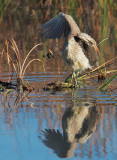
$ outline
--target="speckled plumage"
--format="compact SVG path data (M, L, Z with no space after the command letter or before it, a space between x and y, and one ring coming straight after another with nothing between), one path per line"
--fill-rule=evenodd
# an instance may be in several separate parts
M59 13L57 16L48 22L40 26L39 30L43 30L42 34L44 38L50 39L61 38L63 35L65 38L65 42L63 46L62 53L63 58L66 64L73 69L73 72L81 72L87 69L92 69L92 67L97 67L99 64L98 56L99 52L95 40L85 33L82 33L76 23L71 16L63 13Z
M62 54L64 60L67 64L68 65L71 67L72 67L73 71L75 71L76 73L76 71L80 72L83 71L88 68L90 69L92 68L90 64L89 65L89 61L85 55L81 46L79 45L78 44L74 39L73 36L68 42L67 41L63 47Z

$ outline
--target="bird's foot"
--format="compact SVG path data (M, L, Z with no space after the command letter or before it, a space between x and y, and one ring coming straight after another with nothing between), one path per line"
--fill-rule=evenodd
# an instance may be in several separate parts
M84 86L84 81L78 80L79 74L79 72L73 72L72 77L72 83L73 83L75 88L83 88Z
M81 81L76 80L74 84L75 88L84 88L84 83L85 82Z
M72 77L72 81L74 84L75 88L80 88L80 84L78 82L78 76L79 72L75 73L77 72L73 72Z
M75 88L80 88L80 85L77 80L76 80L74 84Z

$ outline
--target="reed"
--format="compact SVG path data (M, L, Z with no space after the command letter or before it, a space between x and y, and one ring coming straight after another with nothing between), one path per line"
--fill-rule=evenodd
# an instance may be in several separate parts
M1 57L3 54L4 53L6 55L8 64L9 65L9 69L10 67L14 73L15 72L17 84L19 85L23 85L24 84L24 80L23 80L25 72L29 65L34 61L38 61L42 63L43 68L45 75L46 73L46 72L44 64L42 60L38 59L33 59L31 60L27 63L26 63L28 58L34 49L39 46L43 45L45 45L41 43L34 46L29 52L26 57L25 57L23 62L21 62L20 52L16 43L14 40L15 39L11 39L8 41L6 41L6 50L5 47L2 51ZM14 54L15 60L11 57L13 57ZM10 49L9 51L9 47L13 50L11 51Z

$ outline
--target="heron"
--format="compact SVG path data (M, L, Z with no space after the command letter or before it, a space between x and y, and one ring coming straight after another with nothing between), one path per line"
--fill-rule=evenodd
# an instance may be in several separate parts
M85 33L81 32L78 26L72 17L71 15L65 14L62 12L60 12L56 17L50 20L44 24L39 27L40 31L41 29L42 31L41 35L45 38L48 39L59 39L63 36L65 41L62 50L62 56L65 63L71 68L72 68L73 72L72 76L74 77L78 77L79 73L80 73L88 69L92 70L93 67L98 67L99 65L99 53L100 53L95 40L92 37Z

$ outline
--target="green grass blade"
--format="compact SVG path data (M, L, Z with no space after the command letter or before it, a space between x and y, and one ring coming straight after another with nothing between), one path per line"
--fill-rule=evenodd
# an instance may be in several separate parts
M117 71L113 76L108 79L105 83L101 85L98 89L102 91L105 87L109 85L117 76Z

